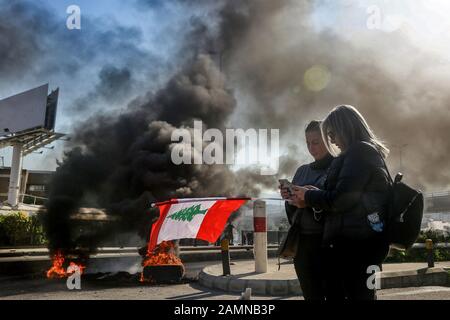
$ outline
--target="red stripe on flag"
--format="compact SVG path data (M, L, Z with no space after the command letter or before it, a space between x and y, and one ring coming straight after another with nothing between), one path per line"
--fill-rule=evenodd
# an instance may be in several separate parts
M219 237L223 231L226 223L228 219L231 214L242 206L247 200L219 200L209 209L200 227L196 238L210 242L215 242Z
M159 208L160 216L158 220L154 223L153 224L151 229L150 240L148 244L148 252L152 252L155 247L156 247L157 243L158 236L162 225L166 217L171 206L171 204L165 204L167 205L162 205L157 208Z

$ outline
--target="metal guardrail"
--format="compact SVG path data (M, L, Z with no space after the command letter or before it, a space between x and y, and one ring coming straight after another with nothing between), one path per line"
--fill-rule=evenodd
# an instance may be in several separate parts
M13 255L17 256L26 255L48 255L49 251L46 247L33 247L1 248L0 246L0 256ZM98 248L97 253L125 253L136 252L140 249L137 247L105 247L103 248ZM180 252L191 251L220 251L222 247L218 246L180 246ZM253 250L253 245L236 246L230 245L229 248L230 251L237 250ZM433 244L433 248L437 249L438 248L450 249L450 243L437 243ZM412 247L412 249L426 249L426 243L415 243ZM278 248L278 245L274 244L269 244L267 247L272 250Z
M41 247L16 247L14 248L0 247L0 256L8 254L21 255L45 255L49 253L48 247ZM102 248L98 248L96 252L101 253L115 253L132 252L136 252L141 248L137 247L104 247ZM220 251L222 247L218 246L180 246L180 251ZM228 247L231 250L252 250L253 246L249 245L239 246L234 246L232 245ZM279 245L273 244L269 244L267 249L277 249Z
M437 248L450 248L450 243L437 243L432 245L434 246L432 247ZM426 248L426 243L415 243L412 247L412 249L422 249Z
M426 193L423 195L427 198L438 197L446 196L450 196L450 191L437 191L439 192Z
M27 259L37 259L50 256L47 248L43 247L39 248L35 247L33 248L0 248L0 260L19 259L23 257ZM435 265L434 257L435 255L434 251L439 248L450 249L450 243L439 243L435 244L429 239L427 239L426 243L415 243L412 247L412 249L427 250L427 260L429 268L433 268ZM111 255L111 257L122 256L138 255L139 247L106 247L97 249L96 254L102 256ZM215 253L223 251L221 247L215 246L206 246L196 247L184 246L179 248L181 253L188 254L194 254L202 252L207 253ZM229 246L229 252L234 251L236 252L253 250L255 248L251 245L246 245L242 246ZM267 245L267 251L273 252L278 249L278 245L272 245Z

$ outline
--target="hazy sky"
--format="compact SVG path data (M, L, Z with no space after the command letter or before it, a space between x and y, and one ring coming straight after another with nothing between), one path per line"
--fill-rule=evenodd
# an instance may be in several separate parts
M60 101L57 120L57 131L69 133L74 123L93 113L117 112L140 93L161 85L168 76L167 71L178 67L171 65L172 57L182 40L185 27L193 16L202 15L201 9L188 11L185 6L170 1L134 0L130 1L108 0L43 0L38 1L15 1L30 9L17 20L24 33L28 32L34 40L49 47L47 52L31 53L30 63L21 70L0 77L0 99L48 82L51 88L60 87ZM442 57L442 63L448 67L449 41L449 20L445 15L450 12L450 0L392 0L348 1L318 0L312 18L317 30L330 29L348 39L363 37L368 30L368 20L378 14L384 33L401 32L417 46L417 50L431 51ZM25 158L24 167L28 169L56 169L55 159L60 159L62 154L62 142L58 142L54 151L47 150L41 155L34 154ZM112 99L98 97L97 92L103 89L101 74L127 78L134 84L130 90L125 89ZM67 16L66 10L69 5L78 5L81 9L81 30L67 30L65 24ZM0 156L4 157L6 166L10 164L10 149L0 150ZM0 14L12 2L0 0Z
M29 65L24 65L25 71L18 66L18 70L0 78L0 99L46 83L50 84L51 89L60 88L60 94L56 130L68 134L78 115L85 116L97 112L110 112L125 107L130 100L139 94L139 88L144 92L163 83L167 75L162 72L158 72L158 68L166 70L166 66L171 60L171 54L175 51L179 41L181 23L189 19L189 15L182 16L177 6L149 6L139 1L124 2L115 0L89 1L45 0L41 1L16 1L29 10L21 13L20 21L16 25L25 35L23 40L14 39L14 46L31 56ZM134 90L124 91L122 97L106 101L94 97L96 89L100 85L99 72L106 67L129 71ZM62 142L57 142L55 151L44 150L44 155L32 154L25 158L24 167L30 169L56 169L55 158L61 158L62 150ZM81 10L81 30L70 30L66 29L67 6L77 4ZM43 52L36 53L32 52L35 48L19 48L30 40L36 41L43 46L48 43L50 47ZM6 165L10 164L11 150L7 148L0 151ZM89 102L83 112L73 111L73 104ZM4 6L13 3L1 0L0 13L10 16Z

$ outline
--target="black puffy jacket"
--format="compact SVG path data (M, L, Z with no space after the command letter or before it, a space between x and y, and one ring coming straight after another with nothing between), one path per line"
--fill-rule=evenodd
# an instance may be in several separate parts
M372 144L365 142L357 142L333 161L329 169L324 190L308 190L305 195L305 201L308 206L325 210L324 244L332 243L337 237L358 240L370 239L380 233L372 228L367 215L377 212L382 220L386 208L389 186L389 180L381 154Z

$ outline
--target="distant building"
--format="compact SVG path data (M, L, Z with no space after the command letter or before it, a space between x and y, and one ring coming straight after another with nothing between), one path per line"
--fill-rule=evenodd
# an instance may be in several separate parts
M28 170L22 169L21 178L20 202L31 204L43 204L45 198L48 198L48 192L50 181L55 171L42 171ZM8 196L9 181L10 175L10 168L4 167L0 169L0 202L6 201Z
M429 230L433 231L439 235L447 237L450 235L450 224L449 222L435 221L429 221L425 230Z
M432 228L440 222L446 223L450 223L450 191L445 192L431 193L425 195L425 210L422 222L422 229L427 229Z
M444 212L450 212L450 191L446 191L444 192L433 193L427 194L425 196L425 210L427 213Z

